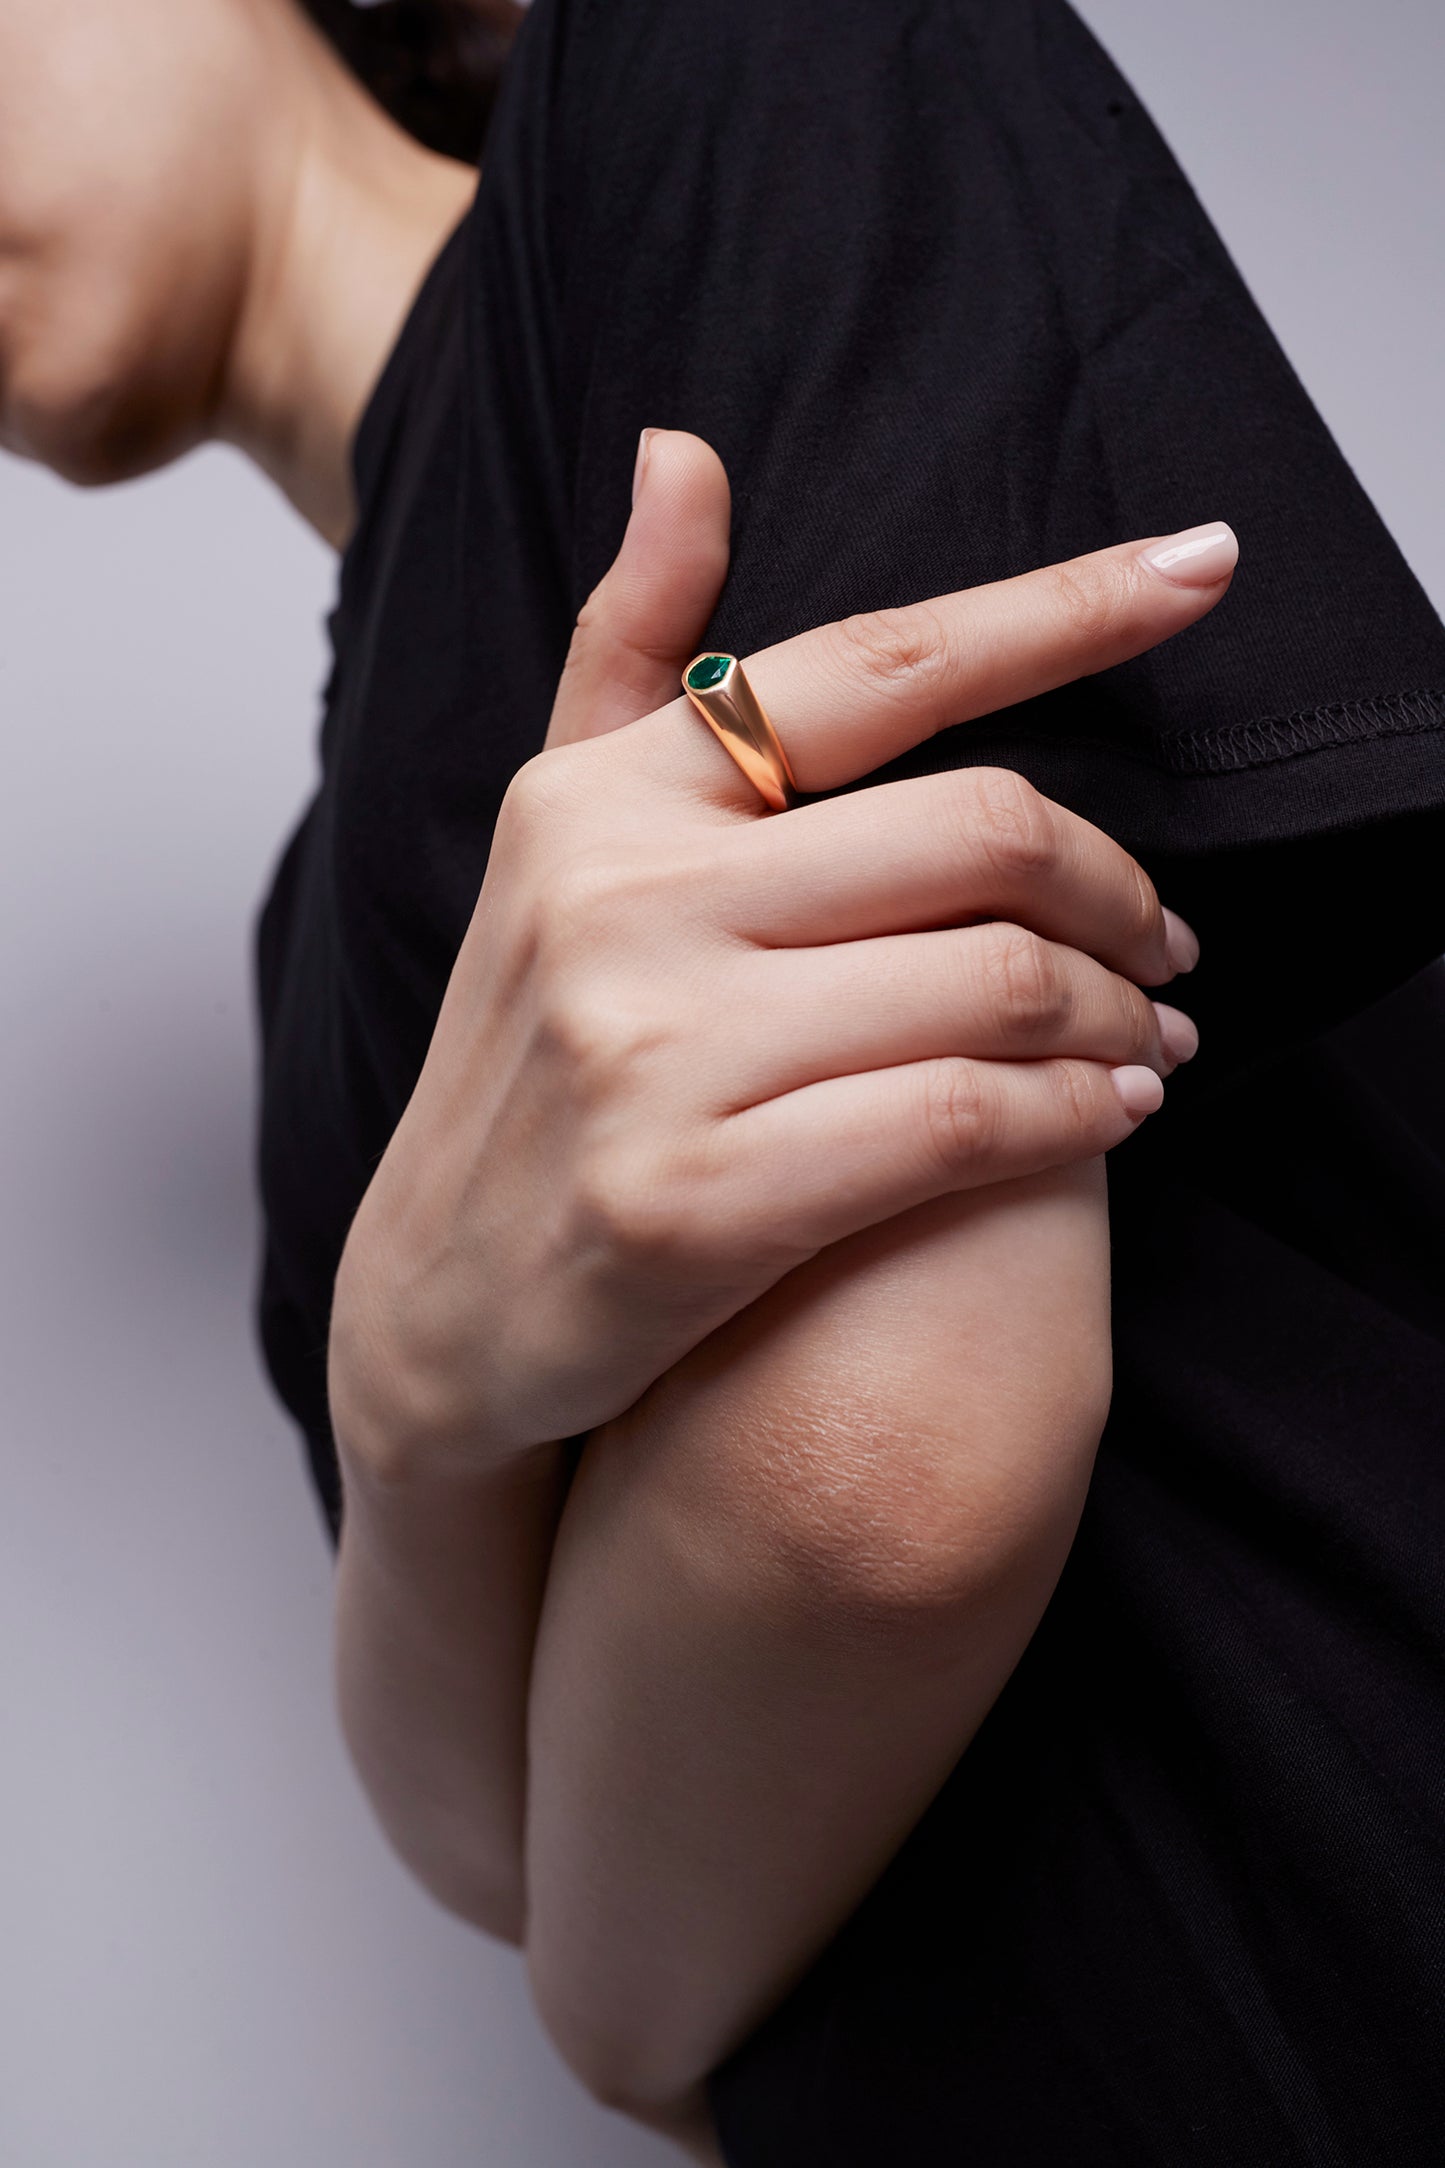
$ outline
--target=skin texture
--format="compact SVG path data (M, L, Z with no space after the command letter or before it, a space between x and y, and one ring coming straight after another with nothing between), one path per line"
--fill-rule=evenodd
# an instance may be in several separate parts
M501 838L474 971L462 957L433 1047L441 1096L424 1080L355 1226L338 1287L331 1362L349 1505L340 1570L339 1694L352 1751L399 1849L445 1901L525 1946L539 2006L562 2052L599 2099L674 2132L699 2127L703 2077L840 1922L929 1800L1008 1675L1051 1592L1076 1522L1108 1400L1107 1221L1098 1151L1072 1130L1080 1164L913 1206L798 1263L591 1437L566 1503L559 1451L531 1440L562 1414L571 1428L632 1392L636 1339L599 1322L589 1368L577 1351L578 1285L558 1307L573 1329L565 1411L545 1401L560 1379L534 1352L505 1370L549 1294L543 1253L519 1275L519 1310L484 1261L523 1255L522 1199L564 1197L595 1106L554 1097L547 1042L578 1040L544 986L523 987L547 940L508 929L552 891L514 865ZM873 834L886 832L887 792L766 822L713 739L674 706L626 727L628 707L674 684L721 566L725 497L705 446L660 436L619 562L583 615L540 778L568 793L575 749L593 754L575 797L586 821L609 825L608 764L623 783L615 801L655 839L700 817L773 871L771 938L803 940L821 880L832 942L802 963L825 974L878 929L847 918L867 889L858 837L831 836L813 861L806 824L866 809ZM799 773L824 785L951 717L1111 658L1198 617L1225 589L1230 550L1222 573L1194 553L1185 589L1158 577L1139 548L787 646L749 667L790 728ZM637 883L601 933L585 970L558 980L635 1016L625 958L656 988L659 925L689 939L681 902ZM931 927L953 908L908 883L957 880L968 837L955 805L943 855L926 848L941 778L903 816L901 919ZM503 1598L474 1567L477 1530L508 1524L490 1559L556 1544L525 1594L537 1641L506 1614L512 1680L473 1661L478 1645L500 1652ZM766 1239L815 1165L837 1189L839 1165L811 1112L794 1150L761 1180ZM1126 919L1147 892L1105 838L1070 831L1053 864L1088 865ZM841 708L827 692L829 668L867 639L908 664ZM803 1007L792 989L780 1018L732 999L705 1005L749 1018L745 1059L773 1041L795 1054ZM1135 969L1162 978L1194 948L1147 900ZM526 1075L528 1015L549 1015L538 1076L489 1140L499 1074ZM1075 950L1069 999L1050 1011L1032 1051L1077 1027L1085 984L1120 984ZM570 864L579 844L561 801L516 847ZM1049 854L1030 849L1023 917L1049 912ZM1108 945L1112 914L1071 891L1075 933ZM674 1329L664 1301L638 1294L622 1306L658 1333ZM642 1087L635 1118L656 1144L660 1095ZM997 985L971 1029L1004 1024L1010 1003ZM1047 1156L1067 1158L1070 1117L1057 1108ZM626 1087L601 1124L614 1141L629 1119ZM627 1285L626 1251L601 1272L603 1292ZM691 1296L701 1284L682 1253L670 1278ZM717 1076L718 1052L681 1064L688 1077ZM433 1230L461 1195L470 1202L445 1240ZM389 1214L433 1222L420 1247ZM572 1273L581 1252L552 1244L553 1269Z
M349 448L356 422L426 266L475 189L474 172L420 150L365 97L288 0L9 0L0 15L0 442L82 484L102 484L150 470L210 437L244 448L327 538L339 545L352 523Z
M1097 1163L931 1205L825 1253L677 1368L638 1409L594 1440L568 1503L548 1584L532 1689L528 1963L554 2035L601 2095L624 2107L682 2098L776 2000L885 1866L972 1737L1035 1628L1073 1539L1108 1401L1108 1242L1101 1167Z
M1070 1542L1108 1398L1107 1229L1099 1155L1135 1126L1110 1073L1123 1063L1145 1105L1191 1041L1186 1021L1143 1000L1192 949L1121 852L1006 777L941 778L766 821L722 750L673 697L678 667L699 644L727 564L727 480L704 445L654 433L623 555L583 615L545 753L515 790L421 1085L357 1219L338 1289L332 1379L348 1501L337 1587L338 1700L355 1763L398 1852L451 1910L525 1947L540 2011L593 2093L713 2159L701 2080L850 1909L964 1747L1032 1630ZM242 445L332 541L350 529L350 438L416 286L475 182L392 129L284 0L10 0L0 20L0 436L87 484L142 472L209 436ZM753 666L807 790L858 777L937 728L1134 653L1203 614L1228 586L1229 546L1156 570L1136 544L1068 569L789 643ZM557 1437L592 1432L570 1491Z
M1133 1128L1111 1071L1164 1065L1158 1015L1136 988L1172 977L1171 929L1148 880L1115 844L1011 775L986 769L878 788L760 822L753 790L680 700L622 731L550 749L520 772L503 808L481 897L454 969L421 1079L355 1221L335 1291L330 1396L339 1427L390 1480L484 1470L615 1417L706 1335L822 1248L936 1195L1098 1155ZM764 698L788 715L794 764L805 789L851 781L951 720L964 720L1137 653L1201 616L1232 570L1232 537L1222 576L1186 586L1152 568L1142 546L1128 546L997 586L803 636L750 664Z

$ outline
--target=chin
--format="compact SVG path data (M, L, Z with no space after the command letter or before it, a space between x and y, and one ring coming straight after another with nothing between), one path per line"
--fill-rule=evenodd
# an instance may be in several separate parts
M39 388L18 383L6 386L0 439L8 450L45 466L73 485L93 490L128 481L161 468L193 448L204 433L193 417L178 410L173 402L146 396L141 386L96 382L81 386Z

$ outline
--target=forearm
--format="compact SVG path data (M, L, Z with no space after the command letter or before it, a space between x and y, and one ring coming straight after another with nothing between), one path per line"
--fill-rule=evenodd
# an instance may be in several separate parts
M400 1856L446 1908L500 1939L521 1945L526 1925L523 1869L527 1693L544 1581L565 1490L561 1450L524 1468L460 1488L380 1486L352 1460L337 1580L336 1649L340 1709L350 1749L373 1806ZM640 2117L703 2168L721 2168L705 2097L698 2089Z
M629 1418L591 1440L559 1530L534 1668L528 1825L529 1958L540 2006L565 2055L594 2091L624 2108L682 2098L777 1997L861 1898L925 1808L993 1701L1036 1624L1073 1537L1107 1397L1107 1251L1098 1177L1087 1170L932 1209L820 1261L684 1365Z
M499 1938L520 1944L525 1927L522 1863L528 1682L547 1566L566 1488L560 1448L525 1464L461 1483L377 1482L343 1452L348 1481L336 1594L337 1695L347 1743L373 1805L398 1854L446 1907Z
M982 1710L971 1696L966 1638L957 1626L869 1632L829 1607L774 1589L769 1543L702 1527L683 1470L675 1487L632 1485L621 1445L594 1458L560 1557L531 1732L538 1782L529 1818L530 1962L542 2015L572 2070L607 2104L628 2110L681 2098L751 2026L867 1891L962 1751Z

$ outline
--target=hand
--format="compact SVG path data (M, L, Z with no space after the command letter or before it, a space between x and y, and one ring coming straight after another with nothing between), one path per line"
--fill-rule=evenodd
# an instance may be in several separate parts
M1192 964L1197 946L1121 848L1011 774L986 768L891 784L772 817L683 700L588 740L578 704L646 585L632 554L667 480L657 442L627 544L584 621L555 743L514 780L419 1084L355 1219L337 1283L331 1342L332 1415L354 1465L382 1482L451 1467L464 1476L611 1419L719 1325L824 1247L933 1197L1096 1156L1131 1133L1189 1040L1189 1026L1139 993ZM1129 544L1003 583L814 631L749 660L748 671L779 727L804 792L851 782L933 733L1125 660L1197 620L1226 589L1234 555L1227 544L1154 565L1165 544ZM702 582L678 572L677 647L621 641L653 673L678 668L694 646L725 552Z

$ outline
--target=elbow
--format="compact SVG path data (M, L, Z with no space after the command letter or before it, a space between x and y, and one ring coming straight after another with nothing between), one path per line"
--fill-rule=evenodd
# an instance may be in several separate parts
M526 1954L529 1987L535 2012L549 2040L574 2078L598 2105L623 2113L631 2112L639 2088L631 2061L618 2040L605 2038L597 2027L587 2023L557 1978L555 1969L529 1945Z
M1070 1447L1031 1457L1014 1436L969 1439L880 1425L842 1451L835 1421L825 1450L798 1456L796 1434L780 1453L772 1436L766 1453L748 1454L749 1494L729 1501L733 1558L749 1557L755 1591L766 1611L782 1610L805 1638L822 1637L862 1661L957 1664L970 1650L980 1655L1014 1636L1016 1614L1035 1624L1074 1538L1103 1418L1085 1412Z
M464 1841L453 1829L419 1826L414 1810L402 1815L388 1814L384 1801L371 1792L371 1804L391 1850L414 1879L444 1911L493 1940L520 1950L526 1938L526 1902L522 1875L510 1862L484 1856L483 1847Z
M477 1848L458 1842L449 1832L418 1828L414 1813L401 1817L387 1812L385 1802L372 1791L367 1795L389 1849L425 1893L448 1914L495 1941L521 1950L526 1939L526 1904L522 1877L503 1864L475 1856Z
M641 2123L657 2125L683 2113L688 2103L695 2102L714 2058L702 2051L691 2055L678 2042L667 2043L665 2023L629 2022L621 1994L590 2008L577 1992L577 1969L567 1962L567 1953L530 1942L525 1953L531 1998L542 2026L569 2071L597 2105Z
M409 1858L397 1848L398 1855L421 1886L446 1912L495 1941L520 1951L525 1945L526 1918L523 1894L519 1886L469 1873L454 1860L431 1861Z
M340 1714L343 1742L377 1825L390 1850L421 1888L446 1912L494 1940L521 1950L526 1935L526 1904L520 1841L483 1843L480 1829L460 1825L460 1815L429 1813L409 1792L398 1790L394 1754L380 1752L342 1699Z

